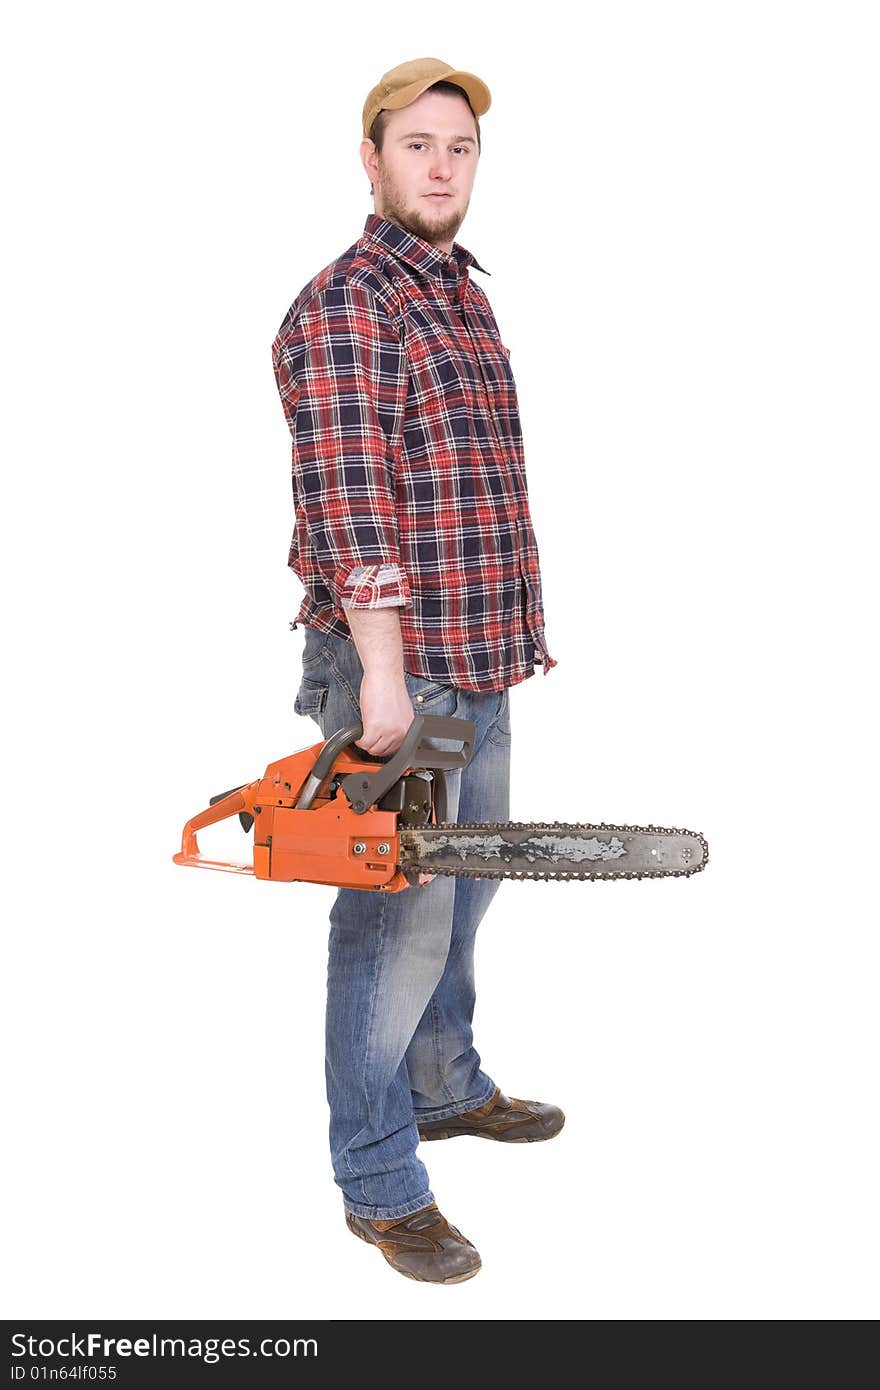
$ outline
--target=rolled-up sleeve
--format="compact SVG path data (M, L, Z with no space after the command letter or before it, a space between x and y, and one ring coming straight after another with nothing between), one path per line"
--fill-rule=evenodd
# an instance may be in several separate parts
M273 342L273 362L277 385L293 440L294 491L337 615L344 619L344 607L369 608L412 605L408 577L401 564L394 484L395 467L401 455L407 384L406 356L400 329L370 287L354 282L326 287L312 298L292 328Z

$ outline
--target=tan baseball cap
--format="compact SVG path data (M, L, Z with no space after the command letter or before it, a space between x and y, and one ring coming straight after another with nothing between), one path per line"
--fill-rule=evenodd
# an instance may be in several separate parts
M369 138L370 127L381 109L397 110L409 104L434 83L441 80L447 80L461 86L466 92L475 116L479 117L487 111L491 103L491 94L485 83L472 73L456 69L441 60L433 58L420 58L403 63L385 73L368 95L363 110L363 130L365 138Z

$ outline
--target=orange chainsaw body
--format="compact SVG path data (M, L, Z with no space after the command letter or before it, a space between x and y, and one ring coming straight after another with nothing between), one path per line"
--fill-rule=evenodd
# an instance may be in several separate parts
M295 805L324 744L320 743L268 765L264 777L225 796L188 821L183 832L181 851L172 858L178 864L249 874L258 878L289 882L304 881L354 888L399 891L409 886L398 865L397 812L372 809L357 815L344 796L316 795L309 809L298 810ZM196 831L244 812L253 817L253 865L208 859L200 855ZM343 750L334 761L333 775L370 774L382 766ZM355 845L366 847L355 853Z
M177 864L248 874L262 879L286 882L304 881L350 888L398 892L423 881L413 864L400 867L400 827L444 823L447 798L444 771L464 767L472 755L476 730L472 720L416 714L399 749L384 762L356 744L364 729L360 722L344 727L324 741L269 764L262 778L212 798L208 808L190 819L184 827L180 852L172 857ZM196 832L237 815L254 836L252 864L213 860L200 854Z

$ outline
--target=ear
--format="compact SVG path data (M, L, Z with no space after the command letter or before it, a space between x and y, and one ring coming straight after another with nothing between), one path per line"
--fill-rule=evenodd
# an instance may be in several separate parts
M364 169L372 184L378 181L378 152L373 141L366 137L361 143L359 152Z

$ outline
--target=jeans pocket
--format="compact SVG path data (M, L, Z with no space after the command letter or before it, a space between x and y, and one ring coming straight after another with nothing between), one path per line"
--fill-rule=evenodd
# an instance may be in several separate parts
M311 717L320 723L320 717L324 710L329 690L329 684L303 675L294 703L294 709L295 713L302 716Z
M448 696L456 694L456 687L448 682L440 682L421 676L404 671L406 686L411 700L417 712L425 711Z
M510 746L511 737L509 688L505 688L501 695L498 712L487 736L489 742L501 747Z
M328 634L315 628L306 627L301 662L303 669L317 666L324 658L328 642Z

